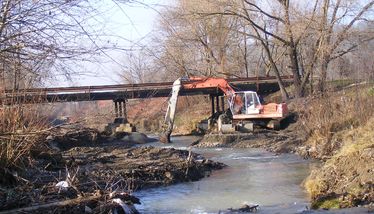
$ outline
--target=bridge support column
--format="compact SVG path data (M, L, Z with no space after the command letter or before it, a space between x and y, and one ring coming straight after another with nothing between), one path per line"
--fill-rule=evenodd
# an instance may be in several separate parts
M119 117L118 112L118 102L117 101L113 101L115 106L115 117L118 118Z
M221 96L221 100L222 112L225 112L225 97L223 96Z
M105 128L105 131L115 135L116 136L122 136L124 132L125 133L129 133L136 132L136 127L128 121L127 117L126 104L127 100L124 98L119 99L113 100L115 113L116 118L115 118L113 123L109 123Z
M114 100L115 115L116 118L125 118L123 119L127 120L127 113L126 104L126 100Z
M124 116L122 114L122 101L119 101L119 109L118 107L119 111L119 117L120 117Z
M216 112L219 112L220 110L220 105L219 96L216 96Z
M123 99L122 104L123 110L122 108L123 113L122 117L126 119L127 121L127 115L126 102L128 101L124 100Z
M215 107L214 98L211 94L210 98L211 100L211 115L213 116L215 112Z

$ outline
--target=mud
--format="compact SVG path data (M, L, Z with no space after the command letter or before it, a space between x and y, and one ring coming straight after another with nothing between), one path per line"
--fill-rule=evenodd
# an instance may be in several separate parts
M279 153L296 153L305 158L309 158L309 153L308 148L303 145L305 141L305 135L300 133L298 129L299 125L297 119L297 113L291 113L289 117L283 120L281 124L281 130L275 131L275 130L260 128L262 127L256 127L252 133L245 133L223 134L211 133L206 135L198 142L193 146L199 147L212 148L217 147L240 148L261 148L266 150L270 152Z
M121 140L109 141L101 136L92 138L92 131L87 131L84 139L71 140L71 134L63 135L59 138L55 137L50 137L49 141L44 148L33 152L33 165L22 171L11 170L5 174L15 181L10 184L0 183L0 210L9 210L17 208L35 206L62 201L80 199L84 201L62 206L53 206L48 208L46 212L61 213L67 210L71 213L82 213L87 206L95 212L102 212L105 206L109 204L107 195L114 191L131 192L142 189L167 185L182 182L195 181L208 176L214 170L223 168L224 164L214 162L194 153L187 151L172 149L148 147L134 147L134 143ZM55 185L61 181L67 181L68 188L60 188ZM34 211L44 212L45 208ZM84 199L93 197L94 199L86 201ZM51 142L54 147L50 146Z
M303 140L295 134L290 131L286 130L281 131L265 130L256 130L254 133L225 135L219 134L210 134L206 135L195 145L196 147L209 148L221 147L234 148L261 148L271 152L278 153L297 153L306 158L307 154L303 149L302 144Z

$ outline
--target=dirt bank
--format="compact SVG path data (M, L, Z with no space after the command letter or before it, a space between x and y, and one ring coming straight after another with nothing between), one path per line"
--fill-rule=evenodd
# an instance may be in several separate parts
M224 165L207 159L197 154L187 151L147 147L131 147L135 144L119 141L111 142L99 140L104 138L92 134L92 130L83 132L88 136L97 136L90 140L86 137L84 143L77 141L73 142L69 141L69 145L63 148L59 142L56 149L46 147L41 151L34 151L33 164L27 170L2 172L2 177L6 175L14 182L3 182L0 186L0 210L9 210L14 208L35 206L70 200L79 200L72 204L48 207L47 211L62 213L66 211L77 213L82 213L87 206L95 212L102 212L109 200L108 196L112 191L130 192L145 188L174 184L180 182L195 181L209 175L212 170L221 169ZM58 182L66 182L67 187L55 187ZM60 136L64 141L69 138ZM39 208L38 213L46 209Z
M349 131L345 131L338 134L343 140L341 149L327 161L321 169L314 170L306 181L305 185L312 198L312 206L315 208L339 208L352 207L362 205L368 205L374 207L374 147L374 118L372 118L367 125L356 128Z
M200 147L212 148L217 147L242 148L262 148L268 151L276 153L297 153L304 157L308 157L303 146L304 136L298 134L296 130L298 126L296 122L295 115L293 114L288 118L286 119L285 124L282 130L277 131L260 128L255 128L254 133L243 133L227 134L211 133L204 136L195 146Z
M300 139L297 138L297 136L290 134L285 134L280 132L276 132L271 130L258 130L251 134L234 134L230 135L214 134L209 134L204 136L200 142L195 146L198 147L212 148L217 147L240 148L262 148L268 151L276 153L291 153L298 152L299 148L302 144Z

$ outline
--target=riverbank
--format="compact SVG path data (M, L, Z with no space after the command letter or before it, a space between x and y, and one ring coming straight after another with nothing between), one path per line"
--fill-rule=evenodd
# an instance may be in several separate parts
M365 205L374 209L374 135L374 118L368 121L367 126L362 126L340 133L344 144L331 158L327 160L321 169L312 171L311 175L307 179L305 183L306 188L311 195L312 199L312 207L317 208L340 208L361 206Z
M190 151L144 146L119 139L115 140L110 140L93 129L82 129L81 133L69 132L71 136L48 137L49 141L43 149L33 151L33 164L22 170L2 170L0 189L0 210L10 210L25 207L34 207L32 211L42 213L48 210L55 210L59 213L67 212L72 213L83 213L88 208L94 213L104 212L111 208L112 201L109 195L115 192L131 193L138 190L153 187L159 187L182 182L195 181L208 176L214 170L222 169L224 164L212 161ZM72 140L72 135L80 138ZM46 207L42 205L51 205Z

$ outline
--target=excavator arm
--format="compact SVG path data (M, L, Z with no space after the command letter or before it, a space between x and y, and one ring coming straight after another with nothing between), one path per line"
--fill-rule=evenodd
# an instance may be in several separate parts
M168 101L168 106L164 121L164 123L162 129L163 131L160 136L160 142L165 143L170 143L170 135L171 135L174 124L174 120L175 116L177 103L180 90L182 86L182 82L180 78L175 81L174 81L172 89L172 94Z

